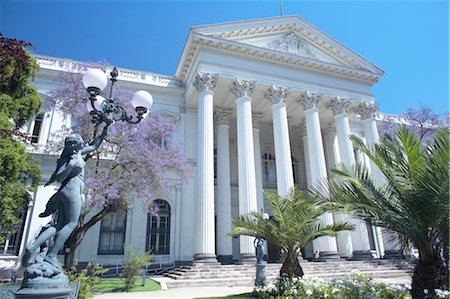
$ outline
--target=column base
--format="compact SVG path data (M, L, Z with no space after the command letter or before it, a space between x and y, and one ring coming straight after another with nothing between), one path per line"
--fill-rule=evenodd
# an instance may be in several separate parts
M360 260L368 260L373 259L373 257L370 250L360 250L358 251L353 251L353 255L349 258L346 259L349 260L355 260L353 261Z
M385 250L384 254L383 259L405 259L405 257L402 251L398 250Z
M233 264L234 262L233 260L233 256L231 255L219 255L218 254L217 259L221 264Z
M211 264L212 263L218 263L218 261L216 255L210 254L195 254L194 257L194 264L199 263L207 263Z
M321 251L319 257L314 259L314 261L325 262L331 260L337 260L341 259L337 251Z
M254 254L247 254L249 253L242 254L241 252L240 257L239 264L256 264L256 255Z

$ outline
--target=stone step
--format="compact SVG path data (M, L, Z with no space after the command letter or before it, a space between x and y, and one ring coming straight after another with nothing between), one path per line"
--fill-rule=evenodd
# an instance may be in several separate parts
M218 286L216 285L225 286L253 286L254 282L254 276L246 276L248 277L243 277L235 278L237 277L223 278L194 279L185 279L181 280L165 281L168 288L186 287L203 286ZM383 273L383 275L366 275L375 278L391 278L408 280L412 277L403 273ZM305 275L305 278L317 277L326 280L330 280L336 278L343 278L347 276L347 274L339 274L341 275L323 276L309 275ZM268 276L268 280L273 282L276 278L276 276L272 277Z
M168 287L196 286L231 285L245 285L249 286L253 285L256 273L255 264L224 265L216 264L195 264L190 266L182 266L167 271L163 273L165 281ZM403 279L410 279L415 265L404 260L380 260L358 261L350 261L342 260L322 262L310 262L302 260L300 263L305 273L305 277L315 277L327 280L340 277L344 277L352 273L357 273L376 278L384 279L388 278ZM281 263L268 263L266 266L266 272L269 280L274 280L278 277L279 271L282 265Z

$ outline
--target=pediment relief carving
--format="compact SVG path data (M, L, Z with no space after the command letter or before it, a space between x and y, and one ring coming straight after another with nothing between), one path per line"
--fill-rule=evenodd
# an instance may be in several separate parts
M306 42L300 37L293 32L289 32L278 39L270 41L265 47L273 50L305 57L315 59L319 59L311 50Z

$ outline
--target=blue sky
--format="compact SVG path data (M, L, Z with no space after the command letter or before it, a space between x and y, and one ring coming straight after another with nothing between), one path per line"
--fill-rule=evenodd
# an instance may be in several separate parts
M85 61L97 61L103 59L120 67L173 75L185 41L191 26L278 16L280 15L280 0L238 1L142 1L46 1L0 0L0 30L4 35L32 42L39 54ZM296 15L306 20L384 70L386 75L376 84L373 90L381 107L380 111L397 114L405 112L408 106L418 107L422 104L432 107L436 113L448 112L449 92L448 1L336 1L305 1L283 0L283 15Z

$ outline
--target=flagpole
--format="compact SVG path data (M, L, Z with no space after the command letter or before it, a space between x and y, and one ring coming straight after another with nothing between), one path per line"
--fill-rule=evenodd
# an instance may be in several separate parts
M280 15L283 16L283 9L282 0L280 0Z

